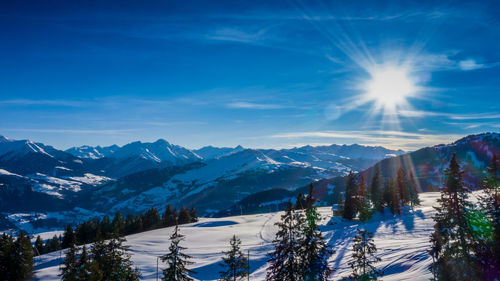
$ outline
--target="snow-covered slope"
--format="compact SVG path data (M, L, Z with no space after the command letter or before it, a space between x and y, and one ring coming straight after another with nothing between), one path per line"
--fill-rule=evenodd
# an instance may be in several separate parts
M358 227L362 227L374 233L375 243L378 249L378 256L383 260L375 265L386 273L382 280L388 281L411 280L429 280L431 275L427 268L432 259L427 253L429 246L429 238L433 225L432 217L434 212L433 206L440 193L421 193L422 206L406 211L403 215L395 216L387 212L383 215L376 216L366 223L348 222L341 221L337 216L332 218L330 208L326 207L318 209L322 215L321 228L325 237L336 252L330 259L330 263L336 270L331 280L339 280L351 272L348 262L352 260L351 253L353 238ZM197 223L180 226L181 233L187 235L183 245L187 247L187 253L193 256L194 264L190 267L198 273L191 276L199 280L217 280L220 268L218 264L221 260L221 251L227 250L229 240L234 233L241 238L243 251L250 250L251 280L265 280L267 255L272 249L272 241L277 230L274 224L280 217L281 213L269 213L265 214L231 217L216 219L202 219ZM144 280L156 281L156 258L167 251L169 244L168 238L173 228L165 228L128 236L127 241L135 265L140 267ZM59 251L36 258L36 281L60 280L57 274L61 260ZM160 271L166 266L160 262Z

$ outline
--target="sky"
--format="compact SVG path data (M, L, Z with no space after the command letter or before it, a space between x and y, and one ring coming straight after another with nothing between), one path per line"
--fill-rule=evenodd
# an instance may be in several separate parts
M168 1L21 1L2 2L0 13L0 134L15 139L30 139L64 149L74 146L124 144L137 140L152 141L161 138L189 148L198 148L206 145L275 148L338 143L376 145L407 150L450 142L469 134L500 130L500 2L492 1Z

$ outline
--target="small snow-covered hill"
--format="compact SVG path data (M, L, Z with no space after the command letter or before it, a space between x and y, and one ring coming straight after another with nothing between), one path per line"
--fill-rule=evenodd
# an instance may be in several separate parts
M376 266L386 272L382 280L429 280L431 275L427 268L432 258L427 254L429 236L433 228L433 207L440 193L424 193L420 195L423 204L413 210L406 209L403 215L395 216L388 212L374 217L366 223L340 221L338 217L333 217L329 207L318 208L322 215L321 228L325 237L336 252L329 261L336 271L331 280L339 280L351 272L348 263L351 259L352 240L359 226L373 232L378 250L378 256L383 260ZM197 280L217 280L220 268L221 252L227 249L229 240L234 233L241 238L244 251L250 250L251 266L251 280L265 280L267 253L272 250L272 241L277 230L273 223L280 219L281 212L264 214L219 218L202 218L199 222L181 226L181 233L187 235L183 245L188 248L187 253L193 256L194 263L191 268L198 273L191 276ZM158 257L167 251L172 228L165 228L128 236L127 241L135 265L140 267L144 280L156 281L156 262ZM37 281L59 280L59 264L64 254L57 252L35 258ZM159 263L160 272L165 265Z

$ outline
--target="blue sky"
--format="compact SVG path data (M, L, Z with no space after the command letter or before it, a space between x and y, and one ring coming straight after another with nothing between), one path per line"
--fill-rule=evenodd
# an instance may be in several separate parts
M494 1L331 1L114 1L87 2L77 1L9 1L0 8L0 134L13 138L27 138L64 148L85 144L96 145L123 144L136 140L151 141L161 138L191 148L205 146L289 147L306 144L355 143L409 149L449 142L467 134L500 130L500 5ZM389 109L377 105L377 100L364 100L367 82L386 65L404 68L415 89L402 103Z

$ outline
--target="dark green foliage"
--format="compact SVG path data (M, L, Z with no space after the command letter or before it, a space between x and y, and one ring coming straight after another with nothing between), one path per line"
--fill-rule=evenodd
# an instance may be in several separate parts
M192 257L182 252L187 248L180 246L180 242L184 239L184 235L180 234L178 230L178 226L176 225L173 233L170 238L171 243L169 247L169 252L161 257L162 262L167 262L167 268L163 270L163 275L162 280L167 281L192 281L193 279L187 275L189 274L196 273L186 267L193 263L188 260Z
M36 240L33 246L34 250L33 248L34 251L33 251L36 256L41 255L45 253L44 248L43 241L39 235L38 235Z
M415 180L413 172L410 169L410 171L408 174L408 185L410 202L410 206L413 206L420 205L420 201L418 193L416 186L417 182Z
M156 208L151 208L143 214L135 216L129 214L125 219L121 213L117 212L111 222L109 216L104 216L101 220L94 218L80 224L74 229L71 224L67 226L62 238L55 238L47 241L45 246L38 249L42 254L58 250L62 248L69 248L74 244L79 245L92 243L101 240L116 238L122 236L128 235L159 228L172 226L176 224L178 219L180 224L195 222L198 220L196 209L192 207L190 209L182 208L179 213L169 205L165 209L162 218Z
M347 177L346 180L346 185L345 198L343 216L342 216L344 219L351 220L356 216L357 210L357 186L355 176L353 172L351 171Z
M133 268L133 264L130 259L130 255L126 252L127 248L122 245L126 238L114 238L105 242L101 241L96 242L92 247L91 252L91 259L99 265L99 269L102 273L102 280L117 281L125 280L128 281L132 281L139 280L140 276L139 270L137 268Z
M223 263L220 263L223 269L220 273L220 280L226 281L230 281L243 280L247 277L248 271L247 259L243 253L240 248L241 240L234 235L233 236L230 241L230 250L224 253L223 251L224 257L222 257Z
M361 175L360 180L358 186L358 214L359 220L363 222L368 220L372 217L373 213L372 207L369 199L366 192L366 185L365 178Z
M358 229L358 234L354 237L353 252L352 256L354 260L348 263L353 270L352 274L348 277L345 277L344 280L363 281L367 281L376 280L384 274L381 271L377 270L374 264L382 259L375 256L377 250L373 240L373 234L367 231L362 229Z
M184 224L192 222L192 219L190 213L186 208L182 207L179 212L178 223L180 224Z
M380 212L383 212L382 184L382 180L380 168L377 164L375 174L372 179L370 187L370 198L374 206L374 208Z
M482 183L485 193L480 199L481 204L479 220L481 225L474 225L475 233L476 237L482 238L480 247L476 247L476 251L482 265L482 271L488 280L496 276L500 276L500 252L500 160L497 155L493 155L490 166L487 169L487 176L483 179ZM491 239L484 239L484 237L488 237Z
M468 191L463 182L461 168L454 154L448 167L445 171L446 179L445 187L444 185L441 190L441 196L438 200L439 206L435 207L437 212L434 217L435 223L435 232L431 237L432 247L430 252L435 261L431 268L438 280L480 280L478 272L479 270L479 264L478 260L473 253L476 243L467 218L469 211L473 209L472 204L467 201L469 191Z
M65 258L61 272L60 276L62 281L74 281L78 280L93 281L102 281L102 272L99 268L98 264L89 257L87 250L85 246L80 250L73 244L66 253Z
M396 186L400 202L401 205L406 205L410 203L410 193L406 177L404 170L400 167L397 172L396 179Z
M285 212L281 217L281 220L275 224L278 228L275 239L273 240L274 250L270 253L269 266L267 270L266 281L293 281L300 280L303 275L303 264L300 259L301 250L301 242L304 241L303 222L303 217L301 213L294 212L291 202L288 202Z
M84 280L89 281L138 281L140 277L139 269L134 268L129 255L126 251L126 247L121 244L126 240L123 238L114 238L107 241L100 240L93 245L89 253L84 245L80 250L74 245L67 250L62 270L61 275L62 281Z
M393 214L400 214L401 212L401 208L399 196L399 192L397 191L393 180L391 179L386 179L384 186L384 202L385 206L388 206Z
M45 253L57 251L62 249L60 241L60 239L58 236L54 235L52 239L47 240L45 245L44 250Z
M69 248L77 244L76 235L73 228L71 224L68 224L66 228L64 233L63 236L62 245L61 243L62 248Z
M33 275L33 250L29 236L25 232L21 232L16 240L11 236L4 233L0 238L0 280L11 281L18 281L29 280Z
M328 259L334 252L326 243L317 224L320 219L319 213L314 205L309 205L306 211L303 230L304 235L301 247L301 251L299 255L302 261L303 270L303 280L308 281L318 281L327 280L329 276L333 273L333 271L328 264Z

